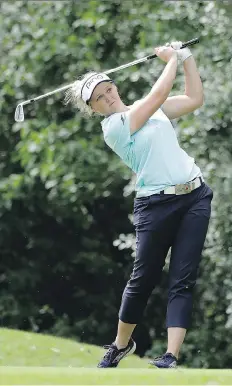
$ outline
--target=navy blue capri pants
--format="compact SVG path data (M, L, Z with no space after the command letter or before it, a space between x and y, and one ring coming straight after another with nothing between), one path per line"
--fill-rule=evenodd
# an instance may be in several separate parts
M167 194L155 194L148 197L136 198L134 202L134 223L136 231L136 254L133 271L124 291L118 318L125 323L138 324L141 320L149 297L153 289L160 281L162 272L169 249L171 246L171 253L169 269L169 283L166 327L179 327L187 329L190 325L192 309L192 297L197 277L197 273L206 236L211 212L211 203L213 196L213 192L204 182L200 187L187 194L181 195Z

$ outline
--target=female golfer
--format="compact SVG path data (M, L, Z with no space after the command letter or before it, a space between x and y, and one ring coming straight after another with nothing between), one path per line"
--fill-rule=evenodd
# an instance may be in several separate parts
M132 273L123 293L119 316L118 331L114 343L104 347L108 350L98 365L100 368L116 367L121 359L135 351L136 344L131 337L135 327L141 320L150 294L160 280L168 251L171 246L171 255L169 269L169 284L166 322L168 334L167 352L151 362L155 367L170 368L177 366L178 355L191 319L192 299L193 291L196 281L198 268L209 222L213 192L204 182L201 171L194 161L179 145L171 120L198 109L203 103L203 88L194 58L188 48L180 50L181 42L175 42L163 47L155 48L155 54L162 60L167 63L161 75L147 95L130 106L124 104L113 81L105 73L89 73L81 80L77 80L66 94L66 104L70 101L83 112L100 114L105 117L101 123L105 142L136 174L136 197L134 201L134 222L136 233L136 255ZM169 97L176 75L178 58L183 62L185 78L185 94Z

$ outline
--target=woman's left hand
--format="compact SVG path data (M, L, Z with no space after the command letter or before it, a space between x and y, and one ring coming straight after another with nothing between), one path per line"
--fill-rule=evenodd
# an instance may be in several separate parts
M186 47L186 48L181 49L183 43L180 41L173 41L175 42L167 43L166 42L166 46L170 46L177 51L178 56L181 60L183 63L188 57L192 56L192 54L189 48Z

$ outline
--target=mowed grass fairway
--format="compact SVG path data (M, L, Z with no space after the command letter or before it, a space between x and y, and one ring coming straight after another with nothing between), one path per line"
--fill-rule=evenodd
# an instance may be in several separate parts
M232 370L193 370L187 369L167 370L124 368L101 370L102 369L75 368L49 367L45 368L37 367L3 367L1 377L1 385L232 385Z
M153 368L149 368L148 360L141 359L134 355L123 360L117 369L96 369L96 365L99 359L106 351L101 348L90 345L78 343L74 341L50 336L6 329L0 329L0 385L232 385L232 370L197 370L180 368L176 370L161 370Z

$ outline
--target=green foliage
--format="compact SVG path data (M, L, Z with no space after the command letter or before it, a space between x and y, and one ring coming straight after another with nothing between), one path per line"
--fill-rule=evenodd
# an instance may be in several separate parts
M176 128L181 145L196 161L214 192L212 216L195 296L193 325L182 351L182 358L186 364L196 367L230 367L231 356L232 294L231 270L232 266L232 211L231 207L232 169L232 146L231 107L232 81L230 4L209 1L190 3L185 1L147 2L136 0L102 2L90 0L83 2L1 2L0 27L2 39L0 105L1 116L0 129L0 193L0 240L1 254L0 277L1 285L0 312L2 325L37 331L48 331L58 335L71 336L92 343L101 344L114 339L121 294L132 267L133 228L127 214L132 212L132 194L126 193L133 175L107 147L102 140L100 120L83 118L74 109L65 107L62 103L63 96L58 94L25 107L25 123L14 123L14 111L18 102L44 93L74 80L88 70L105 70L151 53L153 47L172 40L186 40L200 36L200 44L192 48L204 83L205 103L201 109L180 119ZM151 354L160 354L165 344L164 324L167 278L165 269L163 280L150 299L143 324L136 332L140 354L149 349L150 337L155 341ZM160 60L155 61L115 73L114 78L126 103L142 97L156 80L164 66ZM183 91L183 70L180 68L173 91L174 95Z

